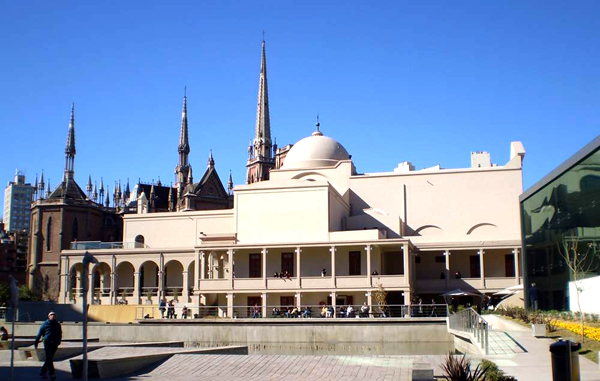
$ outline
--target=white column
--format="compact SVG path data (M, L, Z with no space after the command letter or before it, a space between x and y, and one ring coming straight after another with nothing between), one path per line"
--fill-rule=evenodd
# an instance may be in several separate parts
M485 271L484 259L484 255L485 253L482 247L479 251L480 265L481 287L484 288L486 287L485 282L485 274L484 269Z
M164 260L164 256L161 252L159 262L158 293L157 293L159 301L163 299L166 295L164 287L164 277L165 271Z
M371 287L372 285L372 277L371 272L372 274L371 265L371 245L367 245L365 248L366 252L367 260L366 258L367 264L367 268L368 286Z
M403 256L404 270L404 284L406 285L410 285L410 278L411 274L410 263L410 253L408 244L404 244L402 247Z
M69 303L69 290L70 286L69 277L70 272L69 265L69 257L64 255L63 260L63 264L62 269L63 273L61 275L61 291L63 299L63 304Z
M189 297L188 278L188 271L183 271L182 274L182 284L183 282L182 289L182 298L184 303L188 303L189 301Z
M234 294L232 293L228 293L226 298L227 300L227 317L229 318L233 318L233 312L234 298Z
M261 294L262 302L262 316L263 318L268 317L267 302L268 298L268 294L267 293L263 293Z
M94 266L90 270L88 274L88 296L87 294L88 300L88 306L92 305L93 304L94 296L94 270L95 272Z
M301 300L302 296L301 292L298 292L295 294L296 298L296 306L298 310L298 313L301 314L302 310L302 305Z
M300 247L297 247L295 251L296 255L296 266L297 268L296 273L296 277L298 281L298 287L301 287L301 255L300 255L302 251Z
M117 265L116 257L117 256L113 255L111 261L111 291L110 296L111 300L111 304L116 304L118 299L118 294L117 296L118 291L116 285L117 273L116 269Z
M334 312L333 317L335 318L337 314L336 296L336 292L335 291L330 294L331 296L331 301L333 308ZM335 280L335 277L334 278Z
M450 277L451 276L450 269L450 256L451 254L449 250L447 248L444 252L445 258L445 273L446 287L448 290L450 283Z
M519 271L520 273L519 262L519 256L520 252L519 248L516 248L516 246L513 250L514 261L515 275L516 284L518 285L520 282Z
M410 306L411 302L411 292L407 290L403 292L404 296L405 311L405 315L409 317L411 316Z
M336 268L335 264L336 260L335 256L336 248L335 246L331 246L330 250L331 256L331 265L332 281L332 285L335 289L336 285Z
M262 256L262 272L263 284L264 288L267 288L267 258L268 250L264 247L261 252ZM264 312L263 310L263 317L265 317Z
M367 298L367 304L369 307L369 311L372 313L367 317L374 317L373 313L374 311L373 305L372 294L371 292L367 292L366 294Z
M200 266L201 270L199 272L199 279L204 280L206 276L207 271L206 268L206 253L203 251L201 251L200 254Z
M135 304L140 304L140 296L141 298L140 291L140 273L138 272L134 272L134 289L133 293Z
M229 271L230 289L233 290L234 286L234 272L233 274L234 268L234 250L229 248L228 253L228 265Z
M194 272L193 287L194 291L200 290L199 289L199 281L201 272L200 267L200 260L201 252L197 251L196 254L194 264Z

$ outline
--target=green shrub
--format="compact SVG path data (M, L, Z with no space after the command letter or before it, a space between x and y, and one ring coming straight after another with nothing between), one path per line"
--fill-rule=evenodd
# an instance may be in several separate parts
M485 381L518 381L514 377L505 375L504 372L499 369L495 363L485 359L481 361L480 367L486 370L485 375Z
M486 375L487 369L480 364L472 372L471 367L471 361L464 355L461 357L448 354L442 366L444 373L444 378L448 381L483 381L487 380Z

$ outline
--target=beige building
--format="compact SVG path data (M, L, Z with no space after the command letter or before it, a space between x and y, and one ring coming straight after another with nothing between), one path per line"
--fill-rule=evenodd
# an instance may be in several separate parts
M100 262L92 267L90 284L95 285L89 299L106 305L126 300L129 304L158 304L158 300L177 298L180 306L209 308L222 316L247 316L248 306L260 306L264 317L274 307L289 306L349 305L372 304L374 291L381 287L388 291L388 304L407 304L417 295L425 303L449 290L460 288L490 294L521 283L519 196L522 192L522 164L525 151L520 141L510 143L510 161L503 166L493 165L487 152L471 152L471 168L445 169L438 166L420 170L406 162L387 172L358 174L349 154L340 142L323 134L318 123L314 134L280 150L270 146L270 129L266 98L266 62L263 42L263 50L255 146L249 148L248 184L234 187L233 209L153 213L124 215L123 235L125 243L118 249L93 249L84 242L77 242L77 250L63 250L61 257L60 301L67 303L79 294L83 253L88 249ZM271 166L268 175L257 175L260 159Z
M408 303L411 295L437 295L454 288L475 289L483 293L492 293L520 283L520 228L518 196L522 191L522 163L524 151L520 142L511 142L511 160L504 166L485 164L470 168L413 170L411 165L401 165L393 172L357 174L349 155L339 142L318 132L292 146L281 169L271 170L270 180L234 187L234 209L124 215L124 242L144 242L144 247L127 249L89 250L100 262L92 271L99 298L103 304L112 304L123 298L130 304L144 304L149 297L156 304L160 298L178 296L179 303L191 306L220 306L226 315L226 307L262 305L268 306L371 303L371 292L381 285L397 303ZM82 250L66 250L62 252L61 296L65 304L79 287L74 280L81 268ZM289 278L273 277L277 273L289 273Z

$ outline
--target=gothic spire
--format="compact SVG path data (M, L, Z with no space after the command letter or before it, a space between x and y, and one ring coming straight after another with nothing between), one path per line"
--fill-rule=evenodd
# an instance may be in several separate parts
M187 99L186 90L184 87L183 107L182 111L181 126L180 137L178 149L179 154L189 154L190 150L188 132L187 107ZM187 165L187 155L183 163L180 155L180 165Z
M271 141L270 120L268 94L267 77L266 54L265 41L263 35L261 58L261 65L259 83L256 121L255 136L253 143L254 147L254 158L271 160Z
M214 163L215 165L214 159L212 154L212 150L211 149L209 153L208 164L208 168L214 168Z
M110 202L110 191L108 185L106 191L105 207L108 208L109 208Z
M228 188L228 192L231 196L233 188L233 183L231 170L230 169L229 177L227 185Z
M94 182L93 195L92 193L93 201L96 202L98 201L98 191L97 184L98 183Z
M50 179L48 179L48 182L46 194L46 198L48 198L51 194L51 190Z
M88 197L90 197L93 187L91 177L91 175L89 175L88 178L88 182L86 188L87 193L88 191Z
M74 103L72 103L68 134L65 151L65 164L64 177L63 181L72 180L74 175L74 161L76 152L75 143L75 126L74 107Z

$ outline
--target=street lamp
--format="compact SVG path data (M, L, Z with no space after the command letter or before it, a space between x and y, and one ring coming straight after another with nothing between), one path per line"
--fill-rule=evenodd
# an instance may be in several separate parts
M83 266L82 283L82 306L83 320L82 331L83 355L82 364L83 362L82 372L83 380L86 381L88 380L88 370L87 347L87 320L88 316L87 305L87 295L89 287L89 263L97 264L98 260L92 255L87 251L84 254L82 262Z

